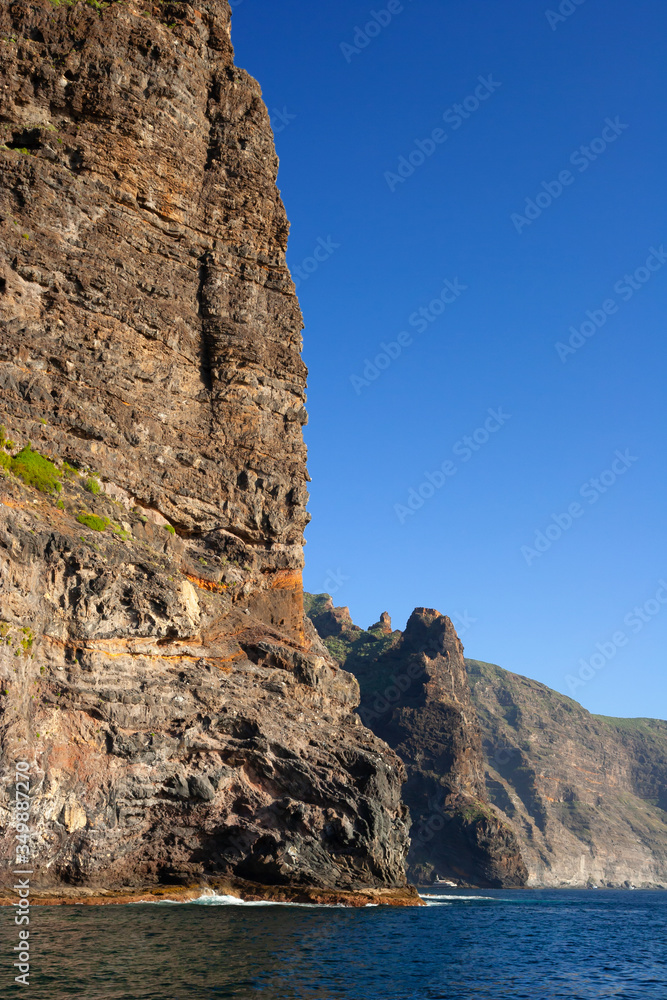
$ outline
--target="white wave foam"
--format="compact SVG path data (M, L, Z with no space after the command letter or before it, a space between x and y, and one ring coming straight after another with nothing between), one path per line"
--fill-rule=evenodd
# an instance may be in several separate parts
M473 896L469 895L451 895L429 894L421 894L421 898L425 900L448 901L452 901L463 900L468 901L477 900L494 901L496 897Z
M251 907L274 906L284 906L321 909L326 908L339 908L348 909L342 904L318 904L265 900L258 900L248 901L229 895L218 895L214 893L206 893L194 899L180 900L171 900L167 899L161 900L144 901L140 900L132 901L130 905L195 905L218 906L240 906ZM372 907L379 904L366 904Z

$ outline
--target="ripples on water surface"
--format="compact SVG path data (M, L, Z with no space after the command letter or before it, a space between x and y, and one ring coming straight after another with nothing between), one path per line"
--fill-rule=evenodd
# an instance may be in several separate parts
M197 903L91 907L33 908L30 930L34 950L31 985L24 993L34 1000L197 1000L264 997L268 1000L504 1000L667 1000L667 892L631 891L429 891L428 907L421 909L366 908L361 910L282 905L240 904L222 899ZM2 908L4 958L0 996L18 995L12 980L10 953L17 939L9 908Z

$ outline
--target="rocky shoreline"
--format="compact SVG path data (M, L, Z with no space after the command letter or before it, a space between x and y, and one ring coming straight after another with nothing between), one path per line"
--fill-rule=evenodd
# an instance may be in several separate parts
M425 905L414 886L397 889L383 889L371 888L348 891L327 890L300 886L267 886L241 880L211 879L201 884L184 886L172 885L157 885L110 890L99 887L71 887L61 886L47 889L31 888L30 906L119 905L167 902L191 903L206 897L229 896L244 902L290 903L360 908L367 906L411 907ZM0 890L0 906L12 906L15 898Z

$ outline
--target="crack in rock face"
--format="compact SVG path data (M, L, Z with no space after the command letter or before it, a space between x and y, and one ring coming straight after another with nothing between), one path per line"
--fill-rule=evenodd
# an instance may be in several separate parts
M301 577L308 480L304 440L306 370L300 356L302 320L285 257L289 225L276 187L277 163L269 119L258 84L234 65L227 0L157 7L145 2L63 5L37 0L0 8L2 114L0 126L0 726L5 778L0 795L4 871L12 855L10 777L17 759L31 764L35 880L44 886L134 886L226 876L274 885L339 889L404 887L408 820L400 795L404 772L400 759L359 722L357 682L333 661L304 618Z

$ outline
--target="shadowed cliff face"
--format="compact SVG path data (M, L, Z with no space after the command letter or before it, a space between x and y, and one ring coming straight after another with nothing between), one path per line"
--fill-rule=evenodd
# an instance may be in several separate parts
M275 185L277 166L269 121L257 84L233 64L228 3L114 3L99 10L83 2L58 5L39 1L0 5L3 59L0 68L0 324L0 569L0 732L7 775L18 758L32 767L36 881L129 885L219 873L267 883L344 887L403 885L407 825L400 797L403 765L353 714L359 698L357 682L334 663L303 619L301 573L307 478L303 438L305 369L300 356L302 320L285 260L288 223ZM8 780L1 794L4 861L12 848Z
M522 885L527 875L514 834L488 802L484 778L484 761L477 717L471 700L462 647L451 620L433 609L415 609L404 632L392 631L388 614L366 632L353 625L345 609L335 609L328 595L306 596L306 611L325 637L330 652L358 678L361 690L360 718L396 751L405 764L408 777L404 793L412 818L410 861L411 876L423 882L435 874L483 886Z
M473 698L480 720L487 760L486 781L490 797L516 832L530 875L530 885L563 886L607 885L667 886L667 722L645 719L615 719L591 715L577 703L539 683L489 664L466 660Z

